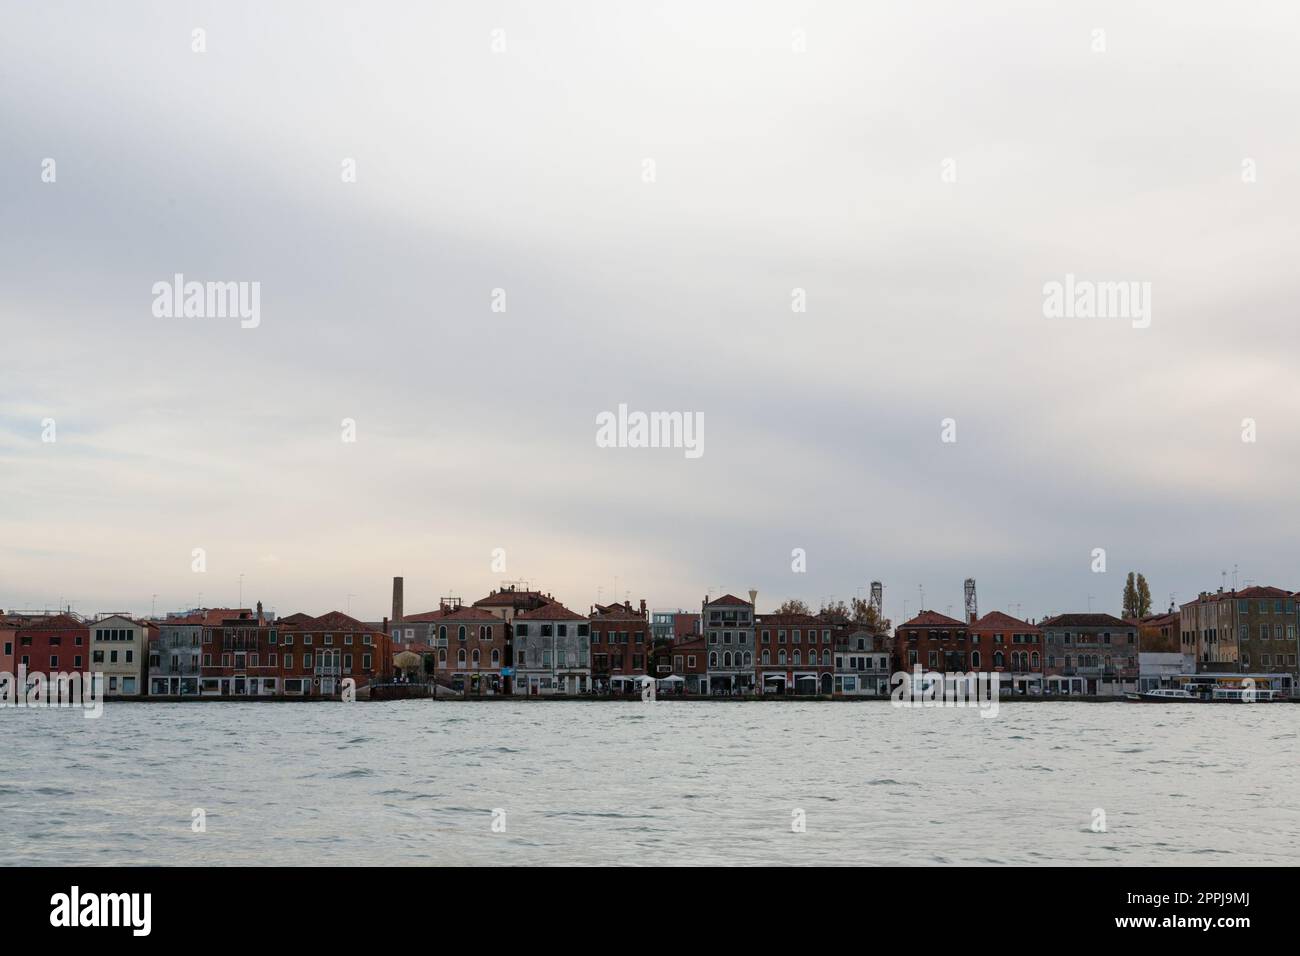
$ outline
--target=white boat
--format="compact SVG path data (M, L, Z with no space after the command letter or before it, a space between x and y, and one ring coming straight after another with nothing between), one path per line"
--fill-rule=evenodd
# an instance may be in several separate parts
M1136 693L1129 693L1125 695L1128 700L1138 702L1202 702L1202 698L1185 689L1179 688L1159 688Z

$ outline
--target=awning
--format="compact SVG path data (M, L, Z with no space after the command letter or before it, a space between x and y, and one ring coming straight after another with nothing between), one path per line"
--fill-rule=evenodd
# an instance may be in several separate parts
M676 675L669 675L669 676L657 679L661 683L684 683L686 678Z

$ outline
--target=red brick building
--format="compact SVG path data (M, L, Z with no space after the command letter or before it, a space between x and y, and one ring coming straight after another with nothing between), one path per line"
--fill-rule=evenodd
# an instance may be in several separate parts
M918 665L925 671L952 672L966 672L970 670L969 661L970 644L967 624L934 611L924 610L896 628L894 639L895 670L910 672Z
M1041 694L1043 690L1044 668L1043 632L1034 625L998 611L988 612L968 627L969 670L1002 673L1001 686L1019 694Z
M670 665L670 671L657 674L659 678L678 676L683 678L683 682L679 684L664 685L662 692L671 694L679 692L689 695L708 695L708 646L704 635L697 634L673 643L665 653Z
M93 672L89 647L89 625L76 615L64 613L54 615L29 618L13 630L13 670L15 674L21 667L29 673Z
M502 617L478 606L466 606L451 598L434 611L405 616L407 630L414 624L417 639L423 639L435 649L435 677L455 689L475 694L491 694L508 693L508 678L503 678L502 670L508 666L508 625Z
M639 689L640 683L631 679L652 673L648 663L653 645L646 604L642 599L639 611L632 608L630 603L593 606L590 613L591 673L594 688L598 693L608 689L631 692Z
M834 639L839 628L820 618L805 614L766 614L756 618L757 665L757 684L762 694L832 694L834 665Z
M388 634L339 611L332 611L315 618L304 615L296 615L277 622L282 693L287 696L309 696L332 697L340 694L344 680L352 679L358 691L372 683L389 680L392 674L392 641Z
M280 625L266 620L259 601L256 613L249 609L214 609L203 612L200 654L199 693L204 696L243 696L258 697L279 696L283 691L280 654Z

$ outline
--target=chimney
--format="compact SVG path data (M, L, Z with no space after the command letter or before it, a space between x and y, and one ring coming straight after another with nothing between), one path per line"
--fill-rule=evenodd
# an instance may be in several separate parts
M403 605L403 597L404 579L401 577L393 577L393 583L392 606L392 620L394 624L401 624L404 620Z
M640 601L640 614L643 618L647 617L647 610L646 601L643 597Z
M385 634L389 634L389 629L388 624L389 620L386 615L383 619L383 623L382 628Z
M750 589L748 593L749 593L750 601L751 605L756 605L757 589Z
M257 617L256 619L259 626L264 623L263 606L262 602L258 601L256 605Z

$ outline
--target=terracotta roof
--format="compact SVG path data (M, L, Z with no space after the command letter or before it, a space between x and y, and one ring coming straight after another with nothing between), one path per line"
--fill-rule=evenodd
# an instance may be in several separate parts
M83 629L88 628L88 624L66 614L55 615L37 618L26 624L25 629L47 630L60 629Z
M1235 591L1210 592L1198 597L1192 601L1184 603L1181 607L1201 603L1210 603L1224 600L1270 598L1289 598L1294 596L1296 592L1291 592L1285 589L1269 586L1254 586Z
M484 621L501 622L498 616L478 607L462 605L454 608L445 608L413 615L405 615L401 624L394 622L395 627L407 623L427 623L441 621Z
M535 600L553 603L554 599L538 591L512 590L502 590L491 593L486 597L473 602L475 607L491 606L499 606L512 607L521 600Z
M642 621L647 620L638 611L620 604L613 604L605 606L596 603L594 607L595 613L592 618L602 620L625 620Z
M1103 613L1076 613L1052 616L1040 622L1039 628L1056 627L1117 627L1122 628L1135 626L1112 615Z
M248 608L216 608L214 609L207 609L204 613L203 625L212 627L221 626L226 620L254 621L255 617L252 610Z
M935 611L923 610L910 620L898 626L899 628L918 627L967 627L965 623Z
M533 610L523 611L516 615L516 619L523 620L586 620L585 617L570 610L557 602L553 601Z
M311 622L314 618L302 612L299 612L294 614L284 617L278 619L277 623L281 625L298 625Z
M772 613L756 616L756 623L762 625L802 625L821 626L825 623L814 615L794 613L790 614Z
M706 602L708 606L719 605L729 605L750 606L750 602L730 594L726 594L718 598Z
M980 618L968 628L972 631L987 632L1040 633L1040 628L999 611L991 611Z
M319 617L302 622L295 622L296 626L307 629L346 632L366 632L383 633L341 611L329 611Z

